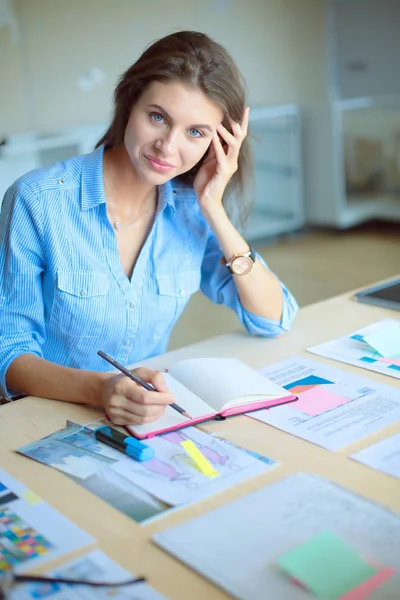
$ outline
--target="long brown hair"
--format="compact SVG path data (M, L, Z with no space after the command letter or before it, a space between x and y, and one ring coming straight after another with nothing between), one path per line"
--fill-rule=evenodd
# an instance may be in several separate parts
M114 93L114 110L113 119L108 129L95 146L105 145L105 149L111 149L123 143L125 131L133 107L147 86L153 81L179 81L200 90L212 101L222 109L224 115L223 124L231 132L230 120L241 123L246 99L246 89L242 75L231 57L222 46L203 33L192 31L180 31L167 36L157 41L147 48L140 57L120 78ZM249 142L246 137L241 147L238 162L238 168L230 181L224 196L224 205L229 199L229 204L234 203L239 212L240 221L244 221L251 208L250 196L252 175L252 162ZM204 159L204 156L189 172L180 175L178 179L192 186L196 174Z

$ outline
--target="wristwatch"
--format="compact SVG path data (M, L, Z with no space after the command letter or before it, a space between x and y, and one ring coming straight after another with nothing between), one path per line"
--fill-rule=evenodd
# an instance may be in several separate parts
M250 272L255 261L255 251L253 247L249 245L250 249L247 253L238 253L233 255L229 261L226 261L225 257L221 257L221 263L225 265L229 269L232 274L239 275L244 275Z

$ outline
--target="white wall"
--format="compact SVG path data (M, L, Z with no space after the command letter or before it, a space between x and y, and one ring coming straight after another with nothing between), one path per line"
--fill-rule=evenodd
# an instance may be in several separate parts
M255 105L299 103L306 109L325 101L327 92L326 59L326 0L208 0L154 0L147 2L138 0L11 0L19 28L19 41L14 41L8 29L0 27L0 135L29 130L50 131L74 125L102 122L109 118L113 88L120 74L135 61L146 45L164 35L179 29L196 29L210 34L230 51L247 79L250 104ZM104 72L105 81L84 92L77 81L94 67Z

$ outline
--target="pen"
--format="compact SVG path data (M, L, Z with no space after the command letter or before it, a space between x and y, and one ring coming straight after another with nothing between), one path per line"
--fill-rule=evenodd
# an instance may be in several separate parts
M148 391L157 391L152 385L142 379L138 376L133 373L128 369L116 361L108 355L100 350L97 353L97 354L112 365L121 372ZM169 406L184 416L190 419L192 418L185 410L176 403L169 404Z

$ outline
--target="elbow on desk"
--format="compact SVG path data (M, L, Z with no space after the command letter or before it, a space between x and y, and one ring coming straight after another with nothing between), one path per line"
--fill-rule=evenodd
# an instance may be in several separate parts
M245 314L243 320L243 324L248 333L252 335L268 338L277 338L288 332L290 330L299 308L293 297L291 303L284 303L282 313L281 319L279 320L270 319L250 313Z
M259 321L263 321L262 323L258 322L257 325L254 320L250 321L244 320L244 326L246 330L250 335L255 336L267 338L276 338L280 337L288 332L290 328L291 323L285 325L280 321L258 317L255 318Z

